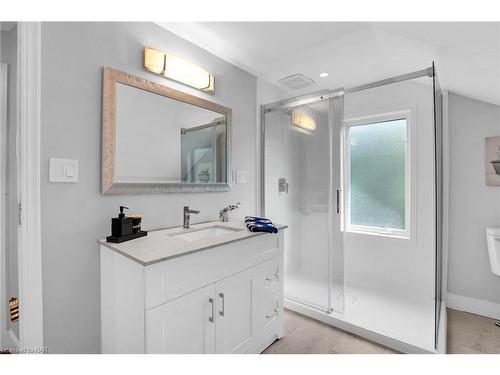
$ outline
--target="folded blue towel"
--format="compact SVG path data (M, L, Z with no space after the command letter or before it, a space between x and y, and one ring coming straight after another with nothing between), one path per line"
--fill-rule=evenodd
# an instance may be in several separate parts
M269 219L265 218L255 217L251 216L247 216L246 218L245 216L245 222L248 229L252 232L261 232L276 233L279 231L278 230Z
M248 222L259 222L267 224L272 224L271 220L270 220L266 218L257 217L253 216L246 216L245 219L245 223Z

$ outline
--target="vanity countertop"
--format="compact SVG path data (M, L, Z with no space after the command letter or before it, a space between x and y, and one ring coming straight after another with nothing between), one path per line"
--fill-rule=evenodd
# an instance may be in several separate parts
M192 224L189 229L178 227L149 231L147 236L139 238L122 243L114 243L108 242L104 239L98 240L98 243L118 252L143 265L149 265L158 262L182 256L221 245L245 239L252 237L267 234L260 232L250 232L242 220L233 220L226 222L215 221L197 224ZM213 237L190 241L171 236L183 233L194 232L210 227L231 228L235 230L234 232L220 235ZM287 228L288 225L274 224L280 230Z

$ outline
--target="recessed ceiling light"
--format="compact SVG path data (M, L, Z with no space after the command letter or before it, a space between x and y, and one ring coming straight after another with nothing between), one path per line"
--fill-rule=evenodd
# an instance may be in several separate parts
M328 76L328 73L324 72L325 73L321 73L319 76L323 78Z

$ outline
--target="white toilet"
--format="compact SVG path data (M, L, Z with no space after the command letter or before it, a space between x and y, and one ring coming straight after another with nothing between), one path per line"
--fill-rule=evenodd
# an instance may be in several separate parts
M500 227L491 227L486 229L487 237L487 243L488 249L491 268L492 272L500 277Z

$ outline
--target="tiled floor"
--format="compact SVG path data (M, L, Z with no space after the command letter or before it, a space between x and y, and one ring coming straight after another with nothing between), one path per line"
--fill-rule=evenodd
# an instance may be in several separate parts
M270 354L325 354L329 353L338 354L362 353L371 354L387 354L396 352L388 348L344 331L335 328L323 323L288 310L285 311L284 337L267 348L263 353Z
M378 344L291 311L285 310L285 337L274 343L264 351L264 354L325 354L329 353L346 354L396 354L396 351ZM448 309L448 353L500 353L500 329L494 325L494 320L480 316L454 310Z
M477 315L472 314L450 309L448 309L447 320L448 318L448 334L447 339L448 349L448 353L461 354L473 354L490 353L500 354L500 327L495 327L495 320Z

